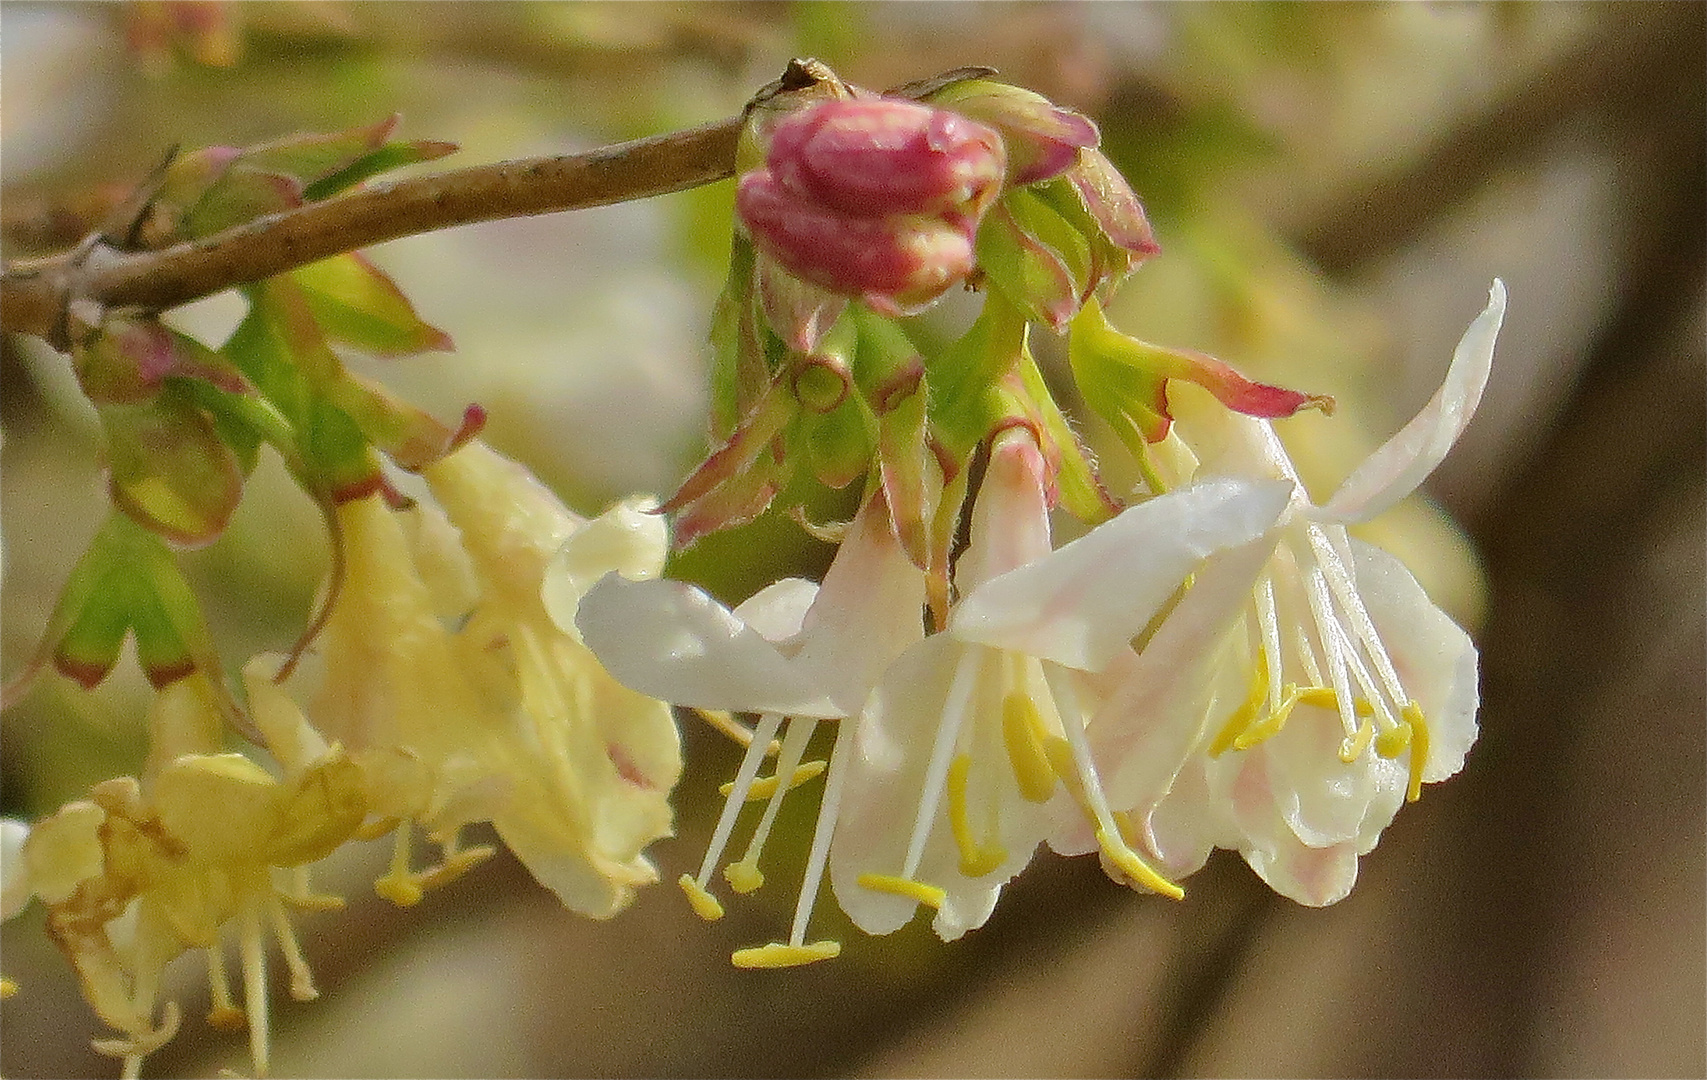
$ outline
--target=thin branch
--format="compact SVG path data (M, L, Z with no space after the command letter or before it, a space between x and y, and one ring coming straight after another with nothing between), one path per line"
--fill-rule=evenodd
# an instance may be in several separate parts
M71 301L85 298L102 307L134 306L159 311L371 244L468 223L592 207L679 191L732 176L742 120L736 117L688 130L635 140L576 154L517 160L376 185L288 211L260 217L217 234L157 251L121 252L99 243L86 243L71 252L9 265L0 279L0 327L45 338L60 349L67 348L65 314Z
M253 220L208 237L156 251L120 251L92 235L71 252L7 265L0 277L0 329L36 335L68 351L71 305L85 301L99 310L118 306L162 310L376 243L463 224L593 207L680 191L732 176L745 114L683 131L639 139L577 154L524 159L381 184ZM791 59L781 77L758 91L748 109L783 94L808 93L829 82L845 93L847 86L825 65L813 59ZM990 68L961 68L888 91L895 95L918 98L951 81L995 75Z

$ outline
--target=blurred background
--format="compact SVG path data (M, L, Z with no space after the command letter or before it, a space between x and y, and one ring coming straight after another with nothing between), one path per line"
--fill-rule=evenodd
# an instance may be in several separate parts
M1480 640L1484 731L1462 775L1402 812L1341 905L1308 911L1270 894L1234 854L1218 853L1178 904L1112 887L1093 861L1039 856L983 929L944 947L920 923L884 940L846 935L840 961L774 974L732 970L729 950L773 938L791 908L809 799L773 850L774 884L705 925L666 884L610 924L569 916L507 854L406 911L371 895L373 851L343 851L325 876L351 903L301 923L322 999L296 1005L275 985L275 1074L308 1076L1301 1075L1701 1075L1705 1072L1704 525L1707 425L1703 311L1706 9L1700 4L340 3L66 5L7 2L0 11L0 235L8 258L68 247L172 146L234 145L405 114L400 136L459 142L447 166L577 149L730 116L792 56L813 55L872 89L976 63L1097 118L1109 153L1145 201L1165 253L1130 280L1112 310L1119 326L1149 340L1212 351L1250 374L1340 399L1340 413L1281 425L1320 492L1426 401L1495 274L1508 282L1512 304L1483 411L1428 491L1371 527ZM487 435L588 513L633 490L670 491L705 448L705 326L727 254L730 184L639 204L448 230L372 250L458 350L367 368L447 418L475 399L493 415ZM105 513L97 426L62 358L32 340L6 340L2 356L0 663L9 676L30 656L64 576ZM227 537L186 558L229 662L294 638L326 563L316 512L264 463ZM94 695L48 677L0 725L4 813L36 816L141 763L146 686L128 663ZM3 927L4 971L23 986L3 1007L0 1072L9 1077L117 1075L87 1044L99 1029L35 909ZM675 569L734 600L781 574L821 572L828 550L778 515L699 545ZM665 881L697 866L733 751L691 725L677 837L652 849ZM188 957L172 973L188 1022L144 1074L211 1076L247 1061L241 1039L207 1029L201 964ZM241 309L217 296L173 317L215 344Z

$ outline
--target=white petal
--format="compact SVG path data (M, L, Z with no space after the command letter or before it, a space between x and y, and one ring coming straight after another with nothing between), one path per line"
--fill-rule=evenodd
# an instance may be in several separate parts
M1426 406L1400 431L1367 458L1318 512L1320 519L1346 522L1367 521L1411 493L1441 462L1472 418L1490 374L1495 343L1507 305L1504 283L1495 278L1487 307L1470 325L1458 344L1444 381Z
M911 562L895 538L883 503L873 498L862 508L831 564L810 610L804 617L794 656L796 669L811 686L838 702L847 713L857 712L889 665L909 646L923 639L924 574Z
M633 497L614 506L599 517L580 526L559 547L546 567L541 592L547 611L562 630L573 635L574 610L581 595L608 572L615 571L632 580L647 580L661 575L668 549L668 531L665 516L652 512L656 502L648 497Z
M708 709L780 713L821 718L839 718L844 712L824 695L807 686L774 645L701 590L671 580L630 581L613 572L592 588L581 601L575 622L585 642L615 679L632 689L664 701Z
M986 582L962 601L951 618L950 631L962 639L1013 650L1082 670L1101 670L1122 651L1203 558L1219 550L1257 539L1273 526L1286 508L1294 486L1286 481L1245 481L1223 478L1196 484L1136 506L1043 558Z
M1242 685L1225 685L1209 716L1217 671L1243 671L1226 662L1227 634L1235 628L1274 546L1269 540L1258 540L1210 557L1179 604L1158 629L1141 654L1121 656L1109 669L1120 681L1087 726L1111 806L1145 814L1168 794L1175 776L1198 748L1206 721L1223 719L1248 690Z
M33 893L24 873L23 847L30 833L29 825L19 819L0 819L0 920L11 918L26 906Z
M785 578L764 587L734 609L734 615L769 641L780 643L800 632L803 620L819 592L819 584L800 578Z
M1479 703L1477 650L1469 636L1432 602L1403 564L1384 550L1354 539L1352 545L1359 593L1407 691L1420 705L1429 731L1429 751L1423 774L1424 782L1439 782L1458 772L1478 732L1476 716Z

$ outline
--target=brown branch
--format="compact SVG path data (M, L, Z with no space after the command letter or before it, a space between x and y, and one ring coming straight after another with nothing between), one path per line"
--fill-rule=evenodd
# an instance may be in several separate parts
M103 307L133 306L158 311L370 244L468 223L599 206L683 190L732 176L742 118L736 117L689 130L645 138L577 154L517 160L376 185L341 196L253 220L214 235L158 251L122 252L90 241L71 252L9 265L0 279L0 328L44 337L58 348L66 349L65 313L71 300L87 299Z
M744 115L682 131L639 139L577 154L517 160L371 186L344 195L256 219L208 237L156 251L119 251L94 234L72 251L8 265L0 277L0 329L38 336L68 351L71 305L84 301L99 310L116 306L162 310L375 243L463 224L592 207L680 191L732 176ZM757 92L748 109L785 94L811 93L828 83L844 94L847 86L819 60L792 59L781 77ZM888 92L918 98L951 81L995 75L990 68L960 68Z

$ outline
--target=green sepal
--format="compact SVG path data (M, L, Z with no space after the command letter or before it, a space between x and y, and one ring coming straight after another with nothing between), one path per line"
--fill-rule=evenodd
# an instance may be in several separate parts
M859 477L869 469L875 448L876 422L857 393L850 393L836 408L824 413L803 412L798 423L810 469L820 482L831 488L840 489Z
M200 381L236 394L252 389L239 370L224 357L191 338L166 327L153 318L108 317L96 333L72 347L73 367L84 395L97 404L121 404L148 401L158 394L165 379L172 377Z
M888 385L878 389L871 403L877 419L880 478L898 540L910 559L920 570L930 570L930 527L941 497L943 476L927 438L928 389L923 361L916 361L909 368L897 373Z
M1041 372L1026 348L1022 353L1019 371L1032 419L1043 435L1042 448L1062 506L1086 524L1095 525L1112 517L1121 509L1103 487L1088 450L1072 429L1051 395Z
M223 531L242 496L244 472L236 452L223 440L211 417L198 407L181 385L167 385L150 401L96 406L106 434L109 471L109 489L113 504L141 525L182 546L200 546L209 543Z
M1059 331L1064 328L1078 309L1091 284L1092 258L1089 242L1062 216L1026 189L1015 189L1005 193L1000 203L987 215L976 236L977 261L993 285L1033 321L1041 322Z
M139 660L154 685L164 685L198 668L214 674L220 669L201 610L170 552L159 539L123 515L114 513L97 533L67 579L43 637L43 648L59 671L90 689L99 684L116 662L126 636L134 629Z
M359 253L347 253L301 267L288 275L300 287L309 309L327 339L379 356L400 356L426 351L449 351L455 347L447 333L426 323L390 277Z
M713 356L710 375L712 432L714 440L728 440L742 419L754 409L772 382L772 370L767 360L769 345L766 338L774 338L758 309L755 293L754 251L749 241L738 235L733 238L728 278L713 310L710 333Z
M1000 296L991 293L977 319L962 336L940 352L925 359L932 392L929 404L931 431L956 462L965 462L979 443L990 434L1003 415L994 392L1017 371L1029 331L1023 312Z

